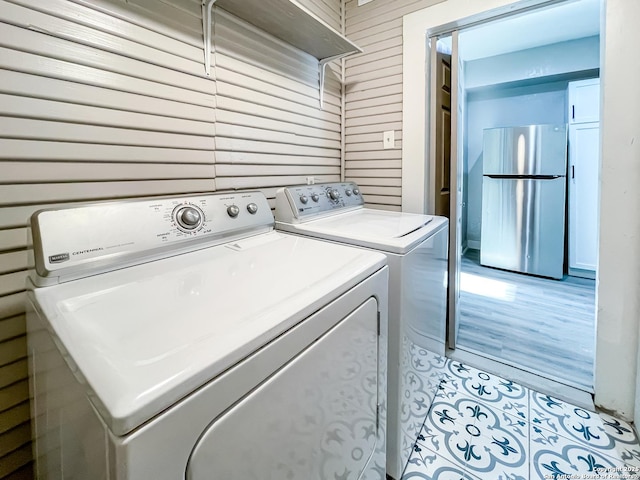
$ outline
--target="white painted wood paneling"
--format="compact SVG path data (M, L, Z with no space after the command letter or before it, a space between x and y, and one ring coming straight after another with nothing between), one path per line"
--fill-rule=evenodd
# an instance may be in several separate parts
M313 176L319 181L340 180L341 136L341 86L330 74L325 89L325 109L319 109L318 62L308 54L285 46L249 25L225 13L216 16L214 43L217 93L216 102L216 184L219 189L273 188L273 193L265 191L272 201L276 187L306 182L307 176ZM339 2L328 2L333 5L339 13Z
M8 0L8 2L26 7L39 12L51 14L62 19L70 20L79 25L91 28L92 36L103 32L125 39L135 39L137 43L149 46L161 46L163 51L198 62L202 61L202 37L201 26L194 23L191 35L174 35L177 33L167 21L156 23L154 30L141 25L148 25L153 12L145 12L132 4L126 5L116 3L111 0L48 0L44 2L33 2L29 0ZM186 25L181 25L179 30L184 30ZM192 2L199 8L200 2ZM180 41L168 41L169 38ZM87 38L83 41L93 41Z
M24 379L0 390L0 411L4 410L19 404L29 399L28 381ZM3 457L3 462L0 462L0 466L4 464L5 459ZM26 356L26 347L25 347L23 356Z
M217 117L216 128L221 136L229 136L229 133L224 129L235 128L246 128L262 133L254 136L257 138L263 135L285 135L290 143L310 144L315 137L323 142L336 142L330 145L340 145L340 134L339 132L315 128L313 126L303 125L293 122L282 121L229 110L225 110L217 109Z
M215 151L214 136L188 135L175 134L166 132L152 132L141 129L135 130L124 128L105 127L92 125L18 118L14 117L0 117L0 135L6 138L19 139L29 139L47 141L58 141L78 143L124 145L203 150Z
M27 368L28 362L26 358L22 359L4 366L0 367L0 388L2 388L23 379L24 372ZM7 423L2 423L0 428L9 428L12 426ZM27 401L26 403L27 410L29 405ZM3 411L2 415L6 413L8 411ZM6 419L8 417L2 417ZM27 418L28 420L28 413Z
M14 228L12 229L0 230L0 251L16 250L17 249L24 248L25 244L27 241L27 233L26 228Z
M185 103L179 100L167 99L150 96L146 92L138 93L123 92L117 88L110 88L108 84L101 86L79 83L79 78L66 81L40 75L53 72L45 70L38 74L32 74L8 70L0 70L0 83L3 93L17 95L23 97L32 97L33 102L43 101L47 99L67 103L65 112L73 108L81 109L82 106L105 108L95 113L105 114L109 113L107 109L113 110L112 114L122 116L125 127L127 117L132 117L134 112L143 113L171 119L187 119L206 122L211 126L215 120L215 111L212 107L213 99L205 106L196 105ZM17 68L19 63L15 62L7 66ZM95 116L106 122L109 117Z
M25 335L2 342L2 349L0 352L0 365L4 366L22 358L26 357L27 352Z
M214 179L186 179L182 178L169 180L119 181L114 182L110 181L59 183L0 185L0 207L23 204L39 204L68 201L92 201L116 198L206 192L214 191Z
M402 103L402 16L437 3L442 0L397 0L371 2L359 7L356 0L348 0L346 4L345 20L346 36L364 49L365 53L346 59L345 75L345 179L357 182L365 194L365 200L370 207L399 211L401 198ZM383 131L395 131L395 149L383 149Z
M202 59L200 19L169 3L116 5L111 2L76 2L57 0L38 3L17 0L0 2L0 192L0 374L0 479L14 471L18 476L28 474L30 458L26 350L24 331L24 287L27 274L27 244L26 225L30 214L48 204L155 195L178 194L215 190L215 80L205 77ZM192 30L179 23L189 17ZM110 8L117 12L117 17L107 12Z
M39 119L60 122L68 122L123 128L131 130L141 129L166 133L177 133L193 135L200 135L211 139L215 134L215 130L212 117L209 121L196 121L160 115L118 110L87 105L72 104L67 101L54 101L38 98L0 94L0 115L10 117L31 118L35 112L39 112ZM72 100L77 101L77 96Z
M202 58L200 49L185 46L182 56L160 50L152 45L164 42L160 34L137 28L135 42L117 33L101 31L93 26L87 26L80 23L74 14L79 13L77 8L59 0L51 2L43 2L40 8L46 10L46 13L37 12L30 8L33 2L22 1L23 6L11 4L3 0L0 17L1 21L26 29L50 33L61 39L70 40L74 45L95 47L101 50L114 53L118 55L122 52L126 52L128 57L159 65L165 66L188 73L196 72L201 75L202 71L201 62ZM52 48L65 42L54 42ZM47 51L37 48L38 53L43 54ZM110 22L103 15L102 22Z
M26 269L27 267L27 255L26 250L19 250L17 251L4 252L0 253L0 274L8 273Z
M21 479L28 479L32 478L29 462L30 462L32 453L30 444L26 444L26 445L19 447L4 457L2 457L2 461L0 464L0 478L3 478L9 475L16 475L16 478Z
M306 8L336 30L340 32L342 21L341 23L340 3L328 0L298 0L298 3Z
M299 156L291 155L242 152L218 152L217 158L218 158L217 168L228 163L235 164L264 165L300 165L301 159ZM329 165L339 165L335 158L327 157L315 157L309 161L314 165L322 166Z
M192 179L212 179L215 175L215 165L207 164L188 165L175 163L157 164L152 165L139 163L118 163L106 162L102 163L92 162L44 162L30 161L28 162L0 162L0 178L7 183L85 182L89 182L97 178L103 181L149 180L174 179L184 177L186 169Z
M6 319L0 320L0 343L10 339L17 337L21 337L24 332L25 326L25 315L20 315L12 317ZM4 350L3 353L4 356Z
M114 145L47 141L32 139L4 139L0 137L0 160L27 160L96 161L133 162L190 163L194 164L199 163L212 164L214 160L214 152L210 150L198 150L175 148L152 147L128 145Z
M21 445L28 444L30 441L31 434L29 421L22 424L4 433L0 433L0 456L3 456L15 449L15 445Z

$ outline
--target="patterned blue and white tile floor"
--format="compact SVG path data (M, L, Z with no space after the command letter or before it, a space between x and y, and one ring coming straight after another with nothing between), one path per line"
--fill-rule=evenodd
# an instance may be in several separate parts
M448 361L445 368L445 379L425 421L401 480L532 480L555 479L611 479L640 478L640 447L632 428L627 424L608 415L594 413L571 405L547 395L533 391L509 381L453 361Z

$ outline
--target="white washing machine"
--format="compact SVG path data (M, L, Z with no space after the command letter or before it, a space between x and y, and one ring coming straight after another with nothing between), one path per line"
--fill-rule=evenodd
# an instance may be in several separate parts
M385 469L384 445L388 267L384 255L275 232L269 203L261 193L253 192L93 204L81 207L36 212L31 220L35 254L28 295L28 344L37 478L96 480L228 479L247 480L383 478Z
M276 228L291 233L360 247L387 254L390 269L389 292L389 342L387 436L387 473L394 478L399 479L429 408L432 403L441 379L445 348L448 243L448 220L443 217L393 212L364 208L364 201L357 185L353 183L329 183L282 188L278 190L276 197Z

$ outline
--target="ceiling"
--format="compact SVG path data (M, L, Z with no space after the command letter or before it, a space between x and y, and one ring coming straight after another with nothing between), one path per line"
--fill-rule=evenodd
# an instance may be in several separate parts
M559 5L540 9L494 21L461 31L459 45L461 58L467 61L507 53L599 34L600 26L600 8L601 0L577 0L565 2Z

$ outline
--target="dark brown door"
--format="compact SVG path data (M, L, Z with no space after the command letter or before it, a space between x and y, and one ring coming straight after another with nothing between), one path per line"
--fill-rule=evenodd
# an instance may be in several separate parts
M436 106L437 110L436 121L436 151L435 190L435 214L450 217L450 168L451 146L451 55L441 53L437 53L437 66L436 79L437 83L436 94Z

